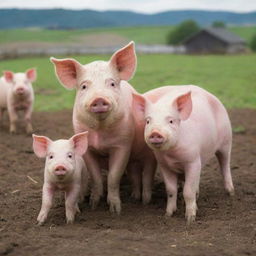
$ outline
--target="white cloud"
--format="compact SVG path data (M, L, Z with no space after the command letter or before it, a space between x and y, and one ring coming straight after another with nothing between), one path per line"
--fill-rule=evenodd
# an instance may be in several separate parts
M163 11L171 10L184 9L195 9L218 10L227 10L239 12L246 12L256 10L256 0L43 0L39 1L35 0L0 0L0 8L8 8L12 7L23 8L60 8L83 9L108 10L130 10L139 12L152 13Z

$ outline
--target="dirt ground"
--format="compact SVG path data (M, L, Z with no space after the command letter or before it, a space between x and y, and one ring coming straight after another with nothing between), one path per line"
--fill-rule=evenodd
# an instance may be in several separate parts
M43 160L39 160L32 152L31 143L31 137L23 134L23 127L20 133L14 136L9 135L7 121L0 129L0 255L20 256L39 255L73 255L80 256L91 255L131 256L142 255L208 255L256 255L256 110L231 110L230 114L233 126L237 128L234 137L232 160L232 169L236 195L232 200L225 193L215 158L204 169L200 186L200 197L198 203L199 209L196 224L186 228L184 216L184 204L181 194L178 201L178 210L174 217L168 218L164 217L166 201L164 186L159 182L155 183L152 203L147 206L132 201L129 196L130 192L130 186L125 177L122 182L121 193L123 204L123 211L120 217L110 214L104 199L99 206L95 211L90 210L87 202L82 206L82 214L78 216L74 225L65 225L64 205L62 196L57 196L54 206L50 213L47 223L43 227L35 225L41 202L41 191L43 179ZM72 135L71 116L71 111L64 111L56 113L34 113L34 126L37 134L47 135L54 139L68 137ZM38 182L34 183L28 176Z

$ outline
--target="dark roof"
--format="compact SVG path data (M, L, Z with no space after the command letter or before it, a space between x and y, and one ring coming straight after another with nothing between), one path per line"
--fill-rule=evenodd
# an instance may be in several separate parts
M229 44L240 43L245 43L246 41L242 38L234 34L228 30L224 28L220 28L208 27L210 28L205 28L183 41L185 42L182 43L186 43L193 39L195 37L199 35L203 31L208 33L222 41L223 41Z

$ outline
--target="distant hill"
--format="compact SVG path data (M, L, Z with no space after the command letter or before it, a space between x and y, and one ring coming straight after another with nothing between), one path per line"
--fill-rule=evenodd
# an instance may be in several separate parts
M172 11L163 12L155 14L144 14L126 11L103 11L103 12L91 10L78 10L56 9L40 9L36 10L30 9L0 9L0 29L36 27L59 29L63 28L85 28L108 27L133 26L168 25L174 25L186 19L192 19L203 25L209 25L214 21L219 20L229 24L239 25L256 24L256 12L242 13L237 13L221 11L208 11L194 10Z

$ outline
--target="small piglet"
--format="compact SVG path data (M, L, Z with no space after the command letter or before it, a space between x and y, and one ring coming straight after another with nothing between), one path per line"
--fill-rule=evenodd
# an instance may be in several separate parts
M176 211L177 205L177 182L179 174L185 174L185 182L183 190L183 194L186 205L186 214L187 222L190 223L195 220L197 208L196 200L199 194L199 185L202 166L203 167L215 154L219 162L221 171L223 176L225 189L230 195L234 195L234 190L230 168L230 158L232 142L232 133L230 121L226 110L220 101L214 96L203 89L196 86L166 86L149 91L142 96L138 95L137 96L145 107L145 113L146 123L144 135L147 144L154 152L164 179L168 199L167 204L166 215L170 216Z
M4 71L4 76L0 78L0 122L3 115L4 110L8 110L9 117L10 121L10 133L16 133L17 129L16 125L18 118L18 111L24 111L24 117L26 124L26 131L29 135L33 132L31 121L31 117L33 108L34 98L34 93L33 89L32 84L36 79L37 74L35 69L30 69L23 73L14 73L10 71Z
M46 220L53 201L53 197L56 190L60 190L65 192L65 197L66 217L67 223L73 223L76 212L80 212L79 210L78 203L79 199L82 201L87 191L88 183L88 173L82 156L86 152L88 144L87 135L88 137L88 132L84 132L75 135L68 140L62 140L53 141L44 136L33 135L33 148L36 155L40 158L46 158L44 174L44 182L42 196L42 206L37 219L39 225L42 225Z

